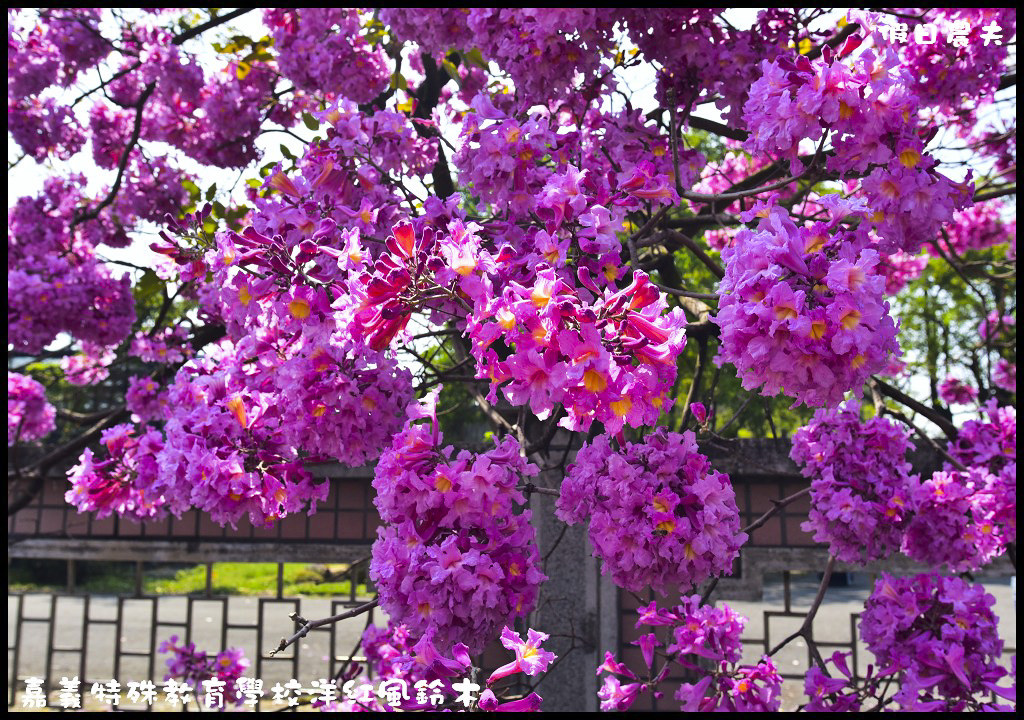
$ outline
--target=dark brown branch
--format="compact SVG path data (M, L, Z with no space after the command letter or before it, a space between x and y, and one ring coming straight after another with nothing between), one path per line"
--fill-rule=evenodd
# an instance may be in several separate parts
M743 528L742 532L748 534L764 525L768 520L784 507L790 504L796 500L808 495L810 492L810 487L808 487L780 500L772 499L773 507L749 525Z
M172 44L179 45L203 33L208 30L228 22L255 9L256 8L240 8L224 15L212 18L205 22L179 34L172 39Z
M707 337L701 336L698 339L698 353L691 383L685 400L685 404L678 428L680 432L684 430L691 414L691 405L695 400L700 390L704 369L706 362L708 346Z
M694 116L690 116L687 121L690 127L716 134L720 136L740 141L744 141L748 139L749 134L743 130L732 128L722 123L708 119Z
M834 36L819 46L813 48L807 53L806 57L812 61L822 55L825 46L835 49L860 28L859 23L850 23Z
M666 231L663 236L673 244L684 247L691 251L714 275L720 279L724 278L724 269L713 259L690 237L682 233L674 231ZM665 244L671 247L670 242Z
M103 209L110 205L115 199L120 189L129 159L139 140L141 129L144 106L156 88L156 82L151 82L145 88L136 103L136 114L131 136L123 151L119 162L115 181L107 195L99 204L76 217L71 224L72 228L88 220L95 219Z
M900 412L882 406L880 410L879 414L886 413L896 418L914 430L916 434L924 440L940 455L953 465L962 471L967 471L966 467L952 456L933 439L926 434L915 424L908 418Z
M799 637L803 637L814 654L819 665L824 669L824 664L814 644L812 628L814 619L826 593L836 561L835 556L830 556L815 598L800 628L778 644L766 654L771 657L792 641Z
M554 497L560 497L560 493L557 489L541 487L537 486L532 483L528 483L516 487L517 490L525 492L528 496L533 493L546 495Z
M302 626L291 638L282 638L277 648L270 652L271 657L282 651L298 640L306 636L313 629L366 613L379 605L379 598L372 601L330 617L312 621L307 621L295 612L290 614L289 618Z
M956 440L958 432L952 422L937 411L912 398L896 388L875 377L871 378L881 393L894 400L917 412L938 426L950 440Z
M982 202L997 198L1016 194L1016 188L1015 184L1012 184L976 193L973 198L974 202Z

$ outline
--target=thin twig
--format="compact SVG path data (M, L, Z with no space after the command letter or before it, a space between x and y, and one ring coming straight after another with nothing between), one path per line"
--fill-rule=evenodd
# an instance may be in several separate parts
M272 657L308 634L310 630L326 625L335 623L367 612L378 606L380 599L375 599L369 602L349 610L330 617L312 621L306 620L294 612L288 616L302 626L290 639L282 638L277 648L269 653Z
M111 204L116 198L121 186L129 159L139 140L141 130L144 106L156 88L155 80L146 86L136 103L136 113L132 133L122 153L118 166L116 178L106 197L100 203L73 219L70 225L73 228L85 221L97 218L101 211Z
M742 533L748 534L764 525L768 520L784 507L801 498L809 494L812 488L808 487L780 500L771 500L774 506L749 525L742 529Z
M813 641L813 621L826 593L836 561L835 556L830 556L815 598L800 628L778 644L766 654L772 657L784 647L797 638L802 637L806 640L820 667L825 670L824 663Z
M950 440L955 440L958 436L958 431L951 421L944 417L935 410L912 398L896 388L886 383L874 375L872 379L881 393L894 400L919 413L939 427Z

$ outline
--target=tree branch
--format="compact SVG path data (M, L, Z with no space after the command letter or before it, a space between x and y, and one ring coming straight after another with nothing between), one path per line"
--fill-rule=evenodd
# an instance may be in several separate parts
M119 162L115 181L107 195L99 204L76 217L71 223L71 229L88 220L95 219L101 211L112 203L119 192L130 156L139 140L141 129L144 106L156 88L155 80L146 86L136 103L136 114L131 136L123 151Z
M228 22L255 9L256 8L240 8L224 15L212 18L205 22L179 34L172 39L172 44L179 45L203 33L208 30Z
M303 626L290 638L282 638L277 648L268 654L272 657L308 634L310 630L326 625L335 623L367 612L378 606L379 598L357 607L330 617L312 621L307 621L296 612L290 613L289 618Z
M951 421L935 410L912 398L896 388L884 382L876 376L872 376L872 380L881 393L894 400L919 413L939 427L950 440L955 440L958 436L958 431Z

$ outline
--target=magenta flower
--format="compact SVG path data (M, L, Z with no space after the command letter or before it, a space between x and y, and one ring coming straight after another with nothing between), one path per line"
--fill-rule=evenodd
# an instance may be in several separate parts
M539 711L542 700L540 696L532 692L528 695L520 699L503 703L499 703L492 690L486 688L481 695L479 701L479 706L482 711L487 712L535 712Z
M491 684L497 680L519 672L532 676L537 675L547 670L548 666L556 657L554 653L544 650L540 647L541 643L550 638L548 634L528 629L527 634L527 640L523 640L513 631L506 626L503 630L500 639L503 646L515 652L515 660L495 670L487 680L487 684Z
M42 438L55 428L56 409L46 400L44 387L37 381L26 375L8 372L8 445L11 446L18 442L31 442Z
M1004 645L997 632L997 619L991 609L995 599L980 585L972 585L959 578L925 574L901 579L884 574L878 581L861 617L860 632L865 643L883 669L898 671L900 688L894 699L903 709L916 709L921 702L937 702L937 707L951 711L978 709L977 695L1000 681L1008 672L998 664Z
M802 474L811 481L811 507L808 521L801 526L803 530L814 533L815 541L829 543L830 552L842 561L861 564L885 557L898 550L911 515L912 495L918 481L910 472L911 468L906 456L911 447L908 430L884 418L875 416L866 422L860 421L860 403L851 401L834 410L817 410L811 422L795 431L790 456L801 468Z

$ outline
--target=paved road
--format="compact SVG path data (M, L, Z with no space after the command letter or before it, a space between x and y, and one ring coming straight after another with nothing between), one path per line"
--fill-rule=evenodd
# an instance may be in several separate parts
M166 656L158 656L152 676L148 673L150 640L152 632L150 601L125 600L119 636L115 625L90 625L84 678L91 680L116 678L123 683L147 678L162 681ZM852 587L830 587L814 624L815 636L824 642L850 643L850 614L861 611L871 588L868 576L855 576ZM227 645L243 647L247 657L255 662L250 674L262 678L267 688L292 678L291 649L284 654L284 660L265 660L256 670L256 629L227 629ZM220 648L225 618L221 602L193 600L193 640L198 648L216 653ZM25 624L19 650L18 685L22 690L24 677L45 675L47 624ZM783 609L783 585L768 577L762 602L727 601L730 606L750 618L743 637L764 638L765 611ZM314 632L298 643L298 675L304 687L327 672L329 636L324 632ZM83 602L82 598L60 598L56 608L57 621L52 642L57 649L81 646ZM1000 632L1008 649L1016 648L1016 620L1011 586L1008 578L984 583L996 600L994 610L1000 619ZM290 604L262 600L263 648L272 649L282 636L291 635ZM189 600L178 597L159 598L156 643L177 632L172 623L185 621ZM261 616L260 598L234 597L226 599L231 624L258 625ZM794 575L791 587L792 608L803 612L810 606L819 584L814 574ZM338 623L334 655L347 657L364 628L365 616ZM803 673L807 666L807 647L800 639L776 655L782 673ZM49 676L55 684L63 676L81 675L78 652L55 652ZM116 619L118 599L95 595L90 601L90 619ZM332 615L329 599L302 597L299 612L309 620ZM772 644L799 627L799 618L772 617L769 628ZM51 599L45 595L27 595L25 614L34 617L48 617ZM784 709L793 709L803 701L802 682L788 679L784 686ZM124 657L115 675L114 647L119 642L122 650L143 653L145 657ZM757 661L765 650L762 643L747 644L744 661ZM9 596L9 644L14 643L11 628L17 615L15 596ZM859 653L861 673L865 671L870 655L861 644ZM379 625L387 622L379 611L374 618ZM832 651L822 648L826 657Z

